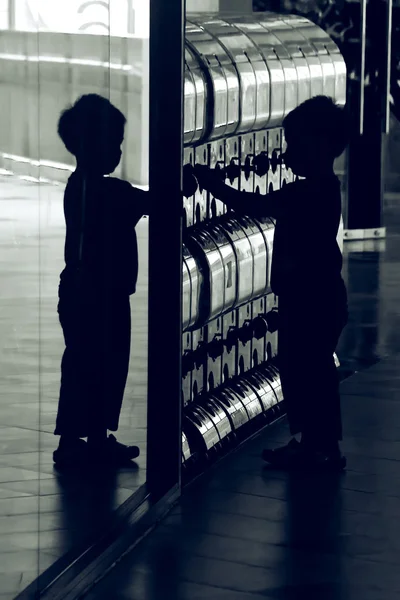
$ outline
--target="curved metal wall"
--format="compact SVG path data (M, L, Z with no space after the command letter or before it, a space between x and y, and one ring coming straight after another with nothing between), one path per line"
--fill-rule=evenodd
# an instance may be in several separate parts
M243 438L282 411L282 393L277 366L278 303L270 289L270 274L275 226L273 219L240 218L207 193L193 186L184 201L185 215L183 282L183 323L182 394L184 407L183 418L183 460L186 464L195 457L209 458ZM285 142L282 121L291 110L307 99L319 94L330 95L340 106L346 102L346 70L344 61L337 47L323 31L305 18L268 14L250 17L191 16L187 24L185 84L185 165L199 163L218 169L226 183L242 191L266 193L280 188L295 179L284 163ZM310 235L304 222L299 224L305 235Z
M322 93L332 96L341 104L345 103L346 80L345 63L336 45L326 33L305 18L265 14L246 17L189 17L186 29L185 74L185 146L192 147L238 135L279 127L285 115L306 98ZM2 97L0 153L0 166L36 177L42 176L65 181L73 167L74 161L55 134L58 115L64 107L88 90L110 98L126 115L128 122L122 163L116 173L135 184L146 185L148 168L148 45L147 40L78 34L42 33L3 31L0 37L0 81Z
M189 17L186 28L187 56L185 78L185 94L187 101L185 116L185 145L192 145L258 130L280 126L284 117L294 108L309 98L321 94L331 96L340 105L346 104L346 69L344 60L337 46L323 30L305 18L264 13L251 17ZM199 96L196 92L195 72L198 76Z
M183 317L182 398L184 407L183 430L183 461L195 455L204 455L244 437L280 410L282 395L278 371L276 367L278 306L270 287L270 274L275 223L271 218L258 220L227 213L225 205L193 185L184 202L185 220L183 255ZM185 60L184 164L201 163L220 170L227 183L236 189L265 194L293 181L294 177L282 159L285 143L282 119L302 101L319 94L329 95L343 106L346 96L346 67L337 47L327 34L305 18L264 13L248 17L192 16L187 20ZM65 180L74 164L56 134L56 124L60 111L84 92L95 92L110 98L128 117L123 162L115 174L137 184L147 184L148 136L148 91L144 74L148 66L148 47L144 40L98 36L41 33L3 32L0 38L0 82L3 106L0 115L0 164L23 174ZM308 235L306 222L298 224Z

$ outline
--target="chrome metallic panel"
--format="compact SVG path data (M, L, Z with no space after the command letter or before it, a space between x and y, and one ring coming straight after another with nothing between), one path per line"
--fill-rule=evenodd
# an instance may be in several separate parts
M185 145L190 145L193 141L196 129L196 104L197 100L196 93L196 86L190 69L186 66L184 77L184 141ZM186 50L186 56L188 53Z
M201 66L201 62L197 58L195 53L191 52L187 46L185 52L185 70L190 72L195 90L195 96L196 100L195 105L195 128L193 134L192 143L199 143L204 139L207 133L207 108L206 85L205 76Z
M270 110L271 80L270 73L262 53L255 40L250 33L259 31L263 34L263 29L255 23L253 19L246 17L231 16L224 19L232 24L248 38L252 46L246 46L246 54L252 65L255 74L256 82L256 118L254 128L259 129L266 127L270 121Z
M231 59L217 38L209 34L203 27L201 22L187 21L186 30L186 38L191 47L196 50L211 78L214 97L214 125L209 138L214 139L221 136L234 134L239 124L239 80L238 73Z
M218 39L226 52L230 56L232 63L235 67L239 77L240 89L240 121L237 133L250 131L254 128L256 117L257 83L255 71L249 57L255 48L250 39L232 24L216 17L202 20L201 23L205 30Z
M241 378L232 383L229 387L242 401L249 415L250 419L254 418L263 412L263 408L259 398L255 391L248 382Z
M223 173L225 166L225 140L217 140L208 144L209 152L209 165L211 169L221 170ZM212 219L225 213L227 209L225 204L219 200L213 197L211 193L209 195L208 218Z
M237 292L235 306L240 305L251 300L253 293L253 256L251 244L245 230L242 226L238 218L231 217L223 220L223 227L231 241L236 256L238 277L237 280ZM246 221L242 222L246 229Z
M279 372L276 366L269 362L260 365L259 370L267 379L274 391L278 401L279 402L283 400L283 396L280 378Z
M209 415L197 404L189 405L188 417L194 422L204 441L207 451L211 449L220 442L218 431Z
M274 18L268 18L266 21L268 29L277 37L287 51L295 67L297 75L297 104L300 104L311 97L311 75L308 63L303 51L302 46L304 39L298 31L292 28L281 18L276 15Z
M266 293L268 286L268 257L269 251L263 234L255 220L248 217L240 217L238 220L241 224L247 228L246 231L251 245L253 258L253 286L252 299L255 299Z
M223 295L223 311L219 312L226 312L233 309L237 302L238 270L237 260L234 249L227 234L219 223L218 223L208 228L208 234L214 241L217 246L222 257L224 270L223 277L224 292ZM217 312L212 314L217 317ZM211 298L211 304L213 301Z
M201 404L204 411L209 415L215 426L218 431L220 439L222 440L232 433L233 429L232 424L228 416L228 414L221 404L214 400L212 396L204 400L203 400Z
M182 450L183 460L185 461L189 460L192 454L189 445L188 440L184 432L182 432Z
M207 198L208 194L206 190L202 190L199 186L195 193L194 199L195 203L194 211L195 223L198 224L203 221L207 218ZM209 162L210 156L208 145L205 144L200 146L196 146L194 149L194 164L209 166Z
M270 116L267 126L271 127L280 125L285 114L285 74L284 67L276 51L277 46L281 47L279 40L266 31L262 25L251 20L247 21L243 19L237 26L248 35L251 40L257 45L268 69L270 85ZM295 94L297 98L297 88Z
M185 52L184 95L184 126L183 130L184 134L184 142L186 146L193 142L195 136L196 126L196 115L197 93L196 86L192 72L187 63L187 59L191 57L187 49ZM204 97L203 99L203 106L204 104Z
M265 218L261 219L252 219L258 226L262 233L267 251L267 281L266 290L270 292L271 278L271 271L272 261L273 245L275 226L273 220L269 218Z
M255 150L256 160L260 160L261 155L264 159L268 157L267 132L265 131L255 133ZM261 176L256 170L254 183L255 185L255 192L262 194L266 194L267 190L267 176Z
M200 321L201 316L200 313L200 296L204 286L203 275L200 270L198 264L185 245L183 245L183 259L189 274L191 294L190 299L190 319L187 328L197 326Z
M282 66L284 74L284 117L298 105L298 79L296 69L293 61L288 50L275 34L274 30L279 23L279 20L275 18L273 19L265 17L259 20L266 31L269 45L269 57L273 54L277 56ZM271 94L275 93L272 84Z
M200 320L204 323L218 316L224 311L225 293L225 267L223 258L217 245L207 231L203 229L197 228L188 237L187 243L193 245L193 254L196 259L204 263L204 279L204 284L201 289ZM230 286L233 287L233 277ZM236 271L236 265L234 262L234 267Z
M244 425L249 422L249 415L244 405L239 396L237 396L230 388L223 388L213 393L211 397L215 398L222 406L226 410L228 415L231 420L233 429L238 430Z
M266 411L277 404L278 400L274 390L266 377L257 370L245 375L244 379L248 381L256 390L261 402L264 411Z
M339 48L326 32L304 17L291 15L285 16L285 20L302 33L316 49L320 59L323 72L324 86L324 94L332 97L339 105L344 105L346 101L346 67L344 59L340 53Z
M192 294L190 273L187 264L183 258L183 268L182 291L182 327L184 332L190 324L191 318L190 312L191 310L191 300Z

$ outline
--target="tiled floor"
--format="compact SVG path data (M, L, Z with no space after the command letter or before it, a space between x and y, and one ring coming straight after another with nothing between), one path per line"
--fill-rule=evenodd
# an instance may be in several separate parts
M133 326L131 368L119 434L121 441L139 443L143 452L138 471L117 473L114 477L95 473L91 477L61 476L53 471L51 454L56 442L53 431L56 410L63 339L56 312L58 275L63 265L63 242L62 187L36 184L2 176L0 182L0 509L0 600L10 599L66 551L77 546L102 527L112 513L145 479L146 418L147 270L147 221L143 219L138 228L141 262L138 292L132 299ZM240 584L230 585L227 592L219 579L213 580L210 574L229 572L239 581L262 561L275 561L279 558L268 545L272 534L288 524L269 520L267 531L260 525L255 507L242 509L242 496L283 494L293 483L275 476L261 477L255 442L242 452L225 461L219 476L194 494L204 500L204 513L194 497L184 500L179 511L188 506L188 513L175 512L160 529L163 539L171 534L179 541L168 556L169 566L156 581L150 574L157 567L152 558L143 568L139 565L131 588L120 597L157 598L202 598L205 592L212 598L247 598L242 589L239 597L234 591ZM386 211L390 232L385 253L375 249L361 254L348 245L344 274L349 277L351 319L339 349L340 359L351 369L358 369L400 349L398 328L400 288L397 284L400 250L400 211L395 203ZM352 421L356 435L379 422L373 412L375 404L360 397L367 420ZM384 398L396 391L396 386L380 394L380 384L373 389L368 383L368 392ZM366 477L361 469L359 478L372 488L378 478ZM238 559L230 560L235 551L249 556L240 568ZM267 435L283 439L282 426L269 430ZM381 477L382 493L390 493L392 482ZM244 487L231 499L229 492L231 485ZM192 571L202 575L186 575L183 570L185 560ZM273 505L271 514L278 515L288 509ZM230 516L230 501L236 512L246 510L242 516ZM380 462L366 461L356 452L358 460L369 467ZM394 439L397 431L389 419L389 434ZM189 533L200 527L198 542ZM261 543L267 557L256 556ZM193 550L192 541L209 550ZM108 595L100 596L118 600L115 590ZM330 596L319 588L318 599ZM198 521L194 524L193 515L198 508ZM166 556L154 558L165 563ZM220 562L212 561L216 552Z
M348 471L342 475L298 476L275 472L263 467L259 457L261 448L282 444L289 438L286 422L273 425L263 434L223 461L185 493L180 503L155 531L112 571L84 600L215 600L245 600L267 598L271 600L395 600L400 594L400 525L400 356L396 355L354 376L342 383L345 440L342 447L348 458Z
M57 406L63 338L56 311L58 278L63 265L63 248L65 229L62 208L63 186L40 185L3 175L0 182L0 599L12 598L67 551L76 548L102 529L116 507L122 504L145 480L147 364L147 220L142 220L138 226L138 233L141 267L137 293L132 299L132 343L131 366L118 438L125 443L139 443L143 454L136 469L121 471L113 476L100 473L84 476L60 475L53 470L52 453L58 441L53 434Z
M344 272L349 291L350 321L337 352L344 365L359 372L342 383L343 416L345 439L342 446L348 458L348 470L345 474L324 476L296 476L272 471L262 465L259 456L262 448L282 444L289 438L287 423L281 422L273 425L256 438L225 459L187 490L171 514L88 595L85 600L246 600L266 598L274 600L394 600L399 597L400 587L400 375L400 203L394 203L385 210L388 235L385 246L374 244L368 252L359 253L358 244L346 244ZM306 373L310 386L313 379Z
M400 296L399 279L400 257L400 194L391 194L391 200L385 208L384 213L387 230L387 239L369 243L368 250L360 252L361 245L357 242L346 243L344 249L344 264L343 273L348 291L350 316L348 324L342 335L338 348L338 354L342 363L352 369L357 370L374 363L378 360L400 351L400 313L399 306Z

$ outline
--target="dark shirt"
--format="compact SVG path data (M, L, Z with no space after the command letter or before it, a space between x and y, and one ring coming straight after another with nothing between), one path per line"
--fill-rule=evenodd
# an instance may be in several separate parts
M64 195L64 212L66 224L65 259L66 266L61 275L61 282L67 284L74 279L74 275L80 267L84 281L90 284L90 289L97 292L108 290L116 293L133 294L136 290L138 271L138 251L135 227L142 216L148 213L147 193L131 186L128 182L116 178L97 175L85 175L77 169L69 178ZM82 240L81 261L79 259ZM83 225L83 236L81 239L82 223Z
M212 192L236 212L261 219L269 217L276 219L271 274L271 288L275 295L295 294L299 300L305 295L313 302L312 294L328 294L342 284L341 272L342 266L342 255L336 240L341 216L341 201L340 182L334 174L322 178L309 180L299 180L284 187L280 190L264 195L239 192L227 186L217 184Z

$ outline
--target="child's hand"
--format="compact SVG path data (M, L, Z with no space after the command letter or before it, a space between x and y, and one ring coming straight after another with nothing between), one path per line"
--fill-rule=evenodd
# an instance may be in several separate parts
M198 187L198 183L195 176L194 168L191 164L187 164L183 166L183 195L188 198L194 195Z
M215 170L213 170L208 167L204 165L195 165L194 169L194 173L197 180L199 184L200 188L208 191L212 193L221 186L221 175Z

